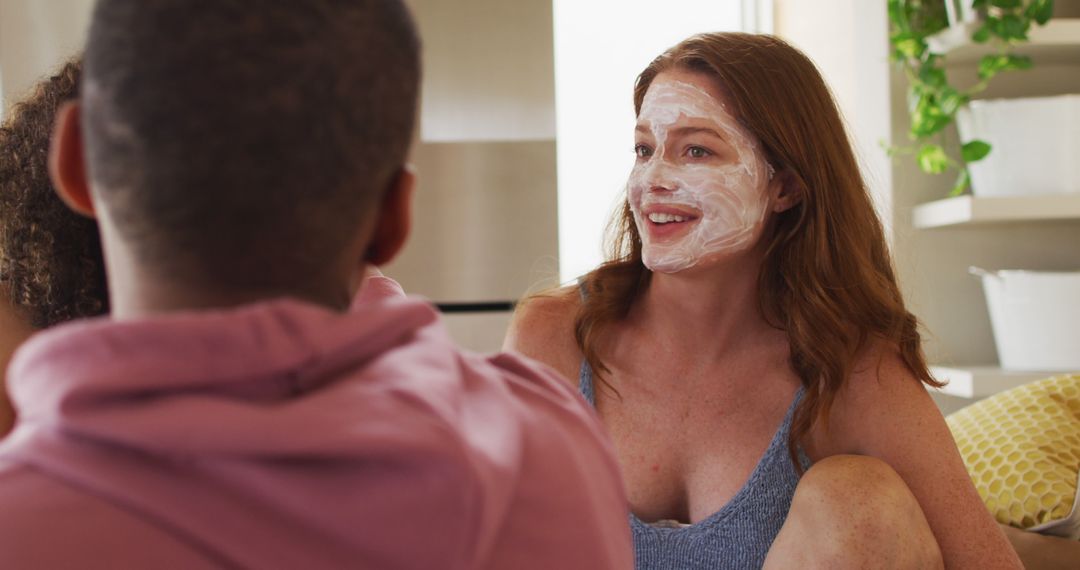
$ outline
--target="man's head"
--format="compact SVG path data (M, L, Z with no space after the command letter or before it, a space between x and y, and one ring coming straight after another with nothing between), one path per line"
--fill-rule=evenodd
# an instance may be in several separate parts
M307 288L309 283L339 279L347 264L382 263L395 254L404 238L411 175L403 170L414 126L419 80L419 41L411 18L400 0L98 0L85 53L85 73L81 110L64 117L82 125L81 131L59 124L54 158L54 176L77 210L96 208L104 226L111 226L141 273L193 285L251 292L285 292ZM84 161L94 201L79 197L76 163ZM405 223L381 224L388 202Z

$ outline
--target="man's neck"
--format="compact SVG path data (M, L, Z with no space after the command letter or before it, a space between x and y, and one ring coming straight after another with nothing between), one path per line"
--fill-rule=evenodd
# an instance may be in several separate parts
M351 298L349 288L343 287L333 291L329 288L324 290L288 288L236 289L212 289L206 285L154 279L143 279L127 284L110 289L111 314L115 320L137 319L175 312L193 311L223 310L281 298L291 298L322 306L335 311L345 311L349 306Z
M349 276L349 270L328 271L323 275L306 275L293 286L273 286L251 285L245 286L227 285L216 281L205 271L184 267L185 263L192 266L197 264L196 260L183 260L178 256L171 257L172 263L147 263L140 261L129 246L116 233L114 226L99 217L108 282L111 314L114 319L135 319L172 312L226 309L281 298L294 298L337 311L344 311L349 307L352 297L359 285L359 279Z

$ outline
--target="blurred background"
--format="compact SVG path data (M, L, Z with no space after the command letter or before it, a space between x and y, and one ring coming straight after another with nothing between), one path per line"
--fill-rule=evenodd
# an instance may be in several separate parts
M952 179L924 174L910 157L890 159L883 147L909 144L909 78L891 63L889 4L886 0L620 0L410 0L424 39L425 74L419 138L413 155L422 182L416 196L415 232L402 257L384 269L410 292L430 298L443 308L453 335L465 346L482 351L498 350L515 300L570 282L602 261L601 236L632 165L632 88L636 75L659 53L692 33L724 30L775 33L805 51L819 66L839 102L871 192L887 229L902 286L912 309L925 325L928 356L951 386L935 397L946 412L995 392L1071 365L1021 371L1003 365L981 282L969 274L968 267L1074 272L1080 268L1080 191L1053 196L983 198L977 193L949 199ZM4 111L34 83L79 50L92 0L0 0L0 89ZM1035 60L1032 70L1000 76L980 97L988 100L1080 94L1080 1L1057 0L1054 19L1021 48ZM899 3L949 13L949 28L939 33L939 49L949 56L948 78L958 84L976 83L979 58L992 49L969 40L980 14L966 14L960 1ZM1035 138L1077 156L1080 137L1075 126L1067 126L1063 134L1038 131ZM1064 107L1060 119L1067 125L1080 122ZM957 146L960 137L948 130L946 145Z

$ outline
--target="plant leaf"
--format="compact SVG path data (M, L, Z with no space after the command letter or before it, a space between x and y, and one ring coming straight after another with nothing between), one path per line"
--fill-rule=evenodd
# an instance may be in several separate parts
M1013 14L1006 14L1001 19L1002 32L1001 37L1007 40L1027 40L1027 32L1031 21Z
M1005 55L999 54L984 55L981 59L978 66L978 74L981 79L989 79L1001 71L1022 70L1030 69L1033 65L1031 58L1027 56L1012 54Z
M968 101L968 97L960 93L955 89L946 85L941 91L938 98L941 111L946 115L950 117L954 116L960 106L965 105Z
M1007 64L1005 68L1007 70L1025 70L1033 68L1033 61L1030 56L1011 54L1007 56Z
M961 170L953 187L949 194L950 197L953 197L962 195L968 187L970 182L970 174L966 167Z
M1003 23L1001 18L992 15L988 15L985 20L985 24L993 35L1003 39L1005 39L1005 32Z
M1000 68L1000 61L1003 56L995 55L986 55L981 58L979 63L977 72L980 79L987 80L995 76Z
M972 0L971 4L973 9L980 9L988 7L988 0Z
M948 168L949 160L944 150L940 145L932 144L926 144L921 147L918 153L917 160L920 167L924 172L935 174L941 174Z
M888 9L889 19L897 28L903 32L909 32L910 28L904 9L902 0L888 0Z
M1025 9L1025 14L1031 19L1041 26L1046 24L1053 15L1054 0L1035 0Z
M984 43L989 40L991 35L991 31L989 27L984 23L973 32L972 36L972 40L977 43Z
M932 64L927 64L920 67L919 77L923 82L933 88L940 88L946 85L947 82L945 70Z
M917 59L926 51L927 47L925 40L909 32L902 32L892 36L890 40L897 52L906 58Z
M990 0L990 5L997 7L1007 9L1017 8L1021 6L1021 0Z
M981 140L974 140L964 144L961 151L963 160L968 163L976 162L986 157L992 149L991 145Z
M944 113L933 96L926 95L920 98L912 114L912 119L911 134L916 138L923 138L934 134L940 131L952 121L952 117Z
M1028 56L1012 54L1004 55L996 55L984 56L979 65L979 72L981 77L984 69L992 76L998 72L1004 71L1025 70L1032 68L1033 64L1032 59Z

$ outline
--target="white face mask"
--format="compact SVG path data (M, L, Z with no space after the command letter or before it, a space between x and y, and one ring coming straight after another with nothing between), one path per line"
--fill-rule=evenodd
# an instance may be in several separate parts
M703 89L690 83L667 79L661 75L650 86L644 98L638 118L637 150L638 158L627 185L628 198L643 245L643 264L654 272L675 273L728 254L744 250L752 245L768 211L767 185L772 173L754 138L719 101Z

